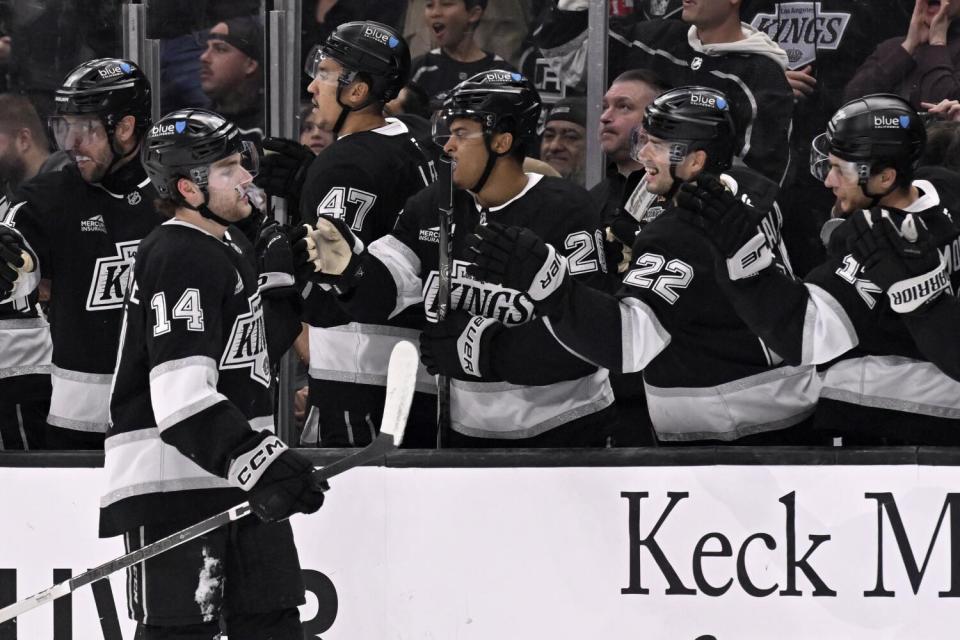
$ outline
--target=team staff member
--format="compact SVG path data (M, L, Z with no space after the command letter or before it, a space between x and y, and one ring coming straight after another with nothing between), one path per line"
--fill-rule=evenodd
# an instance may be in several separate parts
M317 279L334 282L341 293L339 301L358 321L377 322L422 300L428 323L421 336L421 357L429 372L451 377L452 446L603 446L607 442L613 402L607 371L574 356L554 341L545 319L535 314L531 297L519 291L479 281L466 273L466 237L477 225L497 221L526 227L551 239L569 259L570 269L578 279L600 287L605 278L599 220L584 190L564 180L523 173L524 139L535 130L541 106L539 97L526 77L511 71L487 71L458 84L435 118L435 139L453 159L454 210L449 314L438 323L439 255L438 209L446 204L445 185L436 183L408 200L394 231L365 248L342 222L325 218L300 247L312 247Z
M813 367L789 367L746 327L715 285L713 272L716 268L707 242L687 222L672 198L682 183L704 180L709 172L728 171L721 178L730 190L765 214L762 226L776 250L768 249L763 259L786 272L790 267L779 239L779 221L773 199L777 185L746 168L730 168L737 137L725 95L707 87L683 87L663 93L647 107L643 123L647 138L636 157L645 165L648 191L666 198L666 209L639 232L633 246L633 261L616 296L584 286L568 275L575 272L570 260L553 265L555 251L548 243L527 230L490 226L478 229L474 242L475 272L480 278L531 293L538 312L547 315L554 336L566 348L615 372L642 371L650 418L660 441L675 442L714 440L744 443L801 443L809 440L805 422L814 410L818 386ZM751 227L759 234L756 218Z
M392 27L369 21L344 23L309 58L306 71L313 79L308 88L312 96L314 123L333 132L337 139L317 157L296 143L266 141L264 146L283 153L266 157L258 183L267 191L299 202L302 221L314 222L320 214L342 219L365 245L391 232L406 199L430 183L436 170L404 122L383 116L383 104L395 97L409 76L410 58L406 43ZM320 446L361 446L369 443L379 429L384 401L387 365L392 347L403 338L416 342L423 313L417 309L372 323L355 322L338 308L330 292L314 288L306 301L306 321L309 325L310 360L309 365L310 399L319 428ZM435 442L436 384L421 368L406 440L407 446L430 446Z
M0 279L0 302L28 294L43 277L52 281L50 320L53 349L51 377L52 393L44 446L54 449L101 449L108 421L109 390L113 372L128 271L140 240L162 220L151 205L156 194L137 158L141 139L150 122L150 87L147 78L134 63L120 59L98 59L82 64L69 74L56 93L56 115L50 124L59 147L70 155L73 163L60 171L43 174L20 187L21 201L5 212L0 231L6 243L20 247L32 257L34 269L21 278L11 292L10 283Z
M273 325L265 319L268 291L283 279L292 282L293 257L287 252L286 268L259 279L249 242L232 224L248 218L253 211L247 196L255 150L250 142L242 142L239 128L211 111L186 109L168 114L148 132L141 158L160 197L157 208L171 218L143 240L134 269L111 403L112 422L106 441L107 494L101 499L100 536L122 535L129 552L248 499L257 518L240 519L128 570L129 611L138 624L136 637L143 640L208 640L219 636L221 618L230 638L303 639L297 606L305 601L299 562L288 516L316 511L324 501L322 491L310 484L311 462L274 436L269 347ZM290 346L295 330L278 351Z
M889 218L899 231L925 226L935 238L932 244L943 252L955 235L960 206L955 193L955 173L949 181L915 171L926 139L924 126L914 109L898 95L877 94L850 101L833 115L824 134L814 141L811 168L833 192L846 219L829 237L828 260L813 269L802 282L791 280L773 268L753 269L744 278L720 269L721 284L743 320L788 362L821 365L823 386L815 418L815 426L842 436L846 444L908 444L953 445L960 442L960 384L931 363L905 324L904 317L960 281L957 263L895 293L890 280L881 280L889 295L865 273L859 258L869 257L870 251L850 249L864 240L864 228ZM703 215L706 237L712 239L722 254L738 253L746 240L757 250L752 234L733 231L728 222L741 214L722 193L698 189L692 198Z

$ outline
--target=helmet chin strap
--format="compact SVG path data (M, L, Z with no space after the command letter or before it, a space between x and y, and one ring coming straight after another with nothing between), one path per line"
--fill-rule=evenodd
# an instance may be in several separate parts
M202 216L213 221L223 226L230 226L234 223L224 219L213 212L207 205L208 194L205 187L200 189L204 199L200 205L196 206L191 205L181 194L179 197L179 204L185 208L198 212Z
M493 170L497 159L509 153L509 149L506 153L497 153L492 149L491 144L492 135L488 133L484 133L484 145L488 155L485 165L484 170L475 185L468 190L477 195L485 185Z
M116 126L109 131L108 139L112 157L104 173L104 177L109 176L119 162L127 160L137 153L139 149L139 144L135 145L130 152L124 154L117 143L115 137Z
M669 174L672 178L672 182L670 188L664 195L665 200L669 202L673 200L679 190L681 184L684 181L676 175L676 164L671 162L669 166Z

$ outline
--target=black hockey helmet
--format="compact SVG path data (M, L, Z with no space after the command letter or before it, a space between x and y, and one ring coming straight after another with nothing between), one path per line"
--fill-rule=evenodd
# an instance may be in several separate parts
M85 62L70 72L55 94L55 112L57 116L72 115L98 115L111 136L118 122L127 115L135 116L138 139L149 126L151 119L151 87L148 79L138 66L131 61L117 58L102 58Z
M237 153L242 153L244 168L254 176L256 172L257 157L255 148L251 142L242 140L239 129L232 123L217 113L203 109L188 108L169 113L152 126L147 133L141 151L141 161L153 185L161 198L168 199L181 204L185 204L175 185L180 178L186 178L197 184L206 193L211 164Z
M717 173L730 167L736 148L736 127L731 113L729 101L722 91L702 86L688 86L674 89L661 94L646 108L643 119L643 128L646 133L669 142L671 170L691 151L702 150L707 153L708 160L706 170ZM643 136L635 136L639 141ZM637 148L632 153L636 157Z
M339 84L344 87L359 77L369 84L371 94L375 99L387 102L395 98L410 76L411 60L408 46L400 33L390 26L375 21L356 21L342 24L331 33L323 45L316 46L307 58L305 71L310 77L314 77L317 66L323 57L333 58L343 66L346 72L339 79Z
M448 94L441 109L434 118L435 125L448 124L455 118L471 118L480 122L485 134L508 132L513 134L516 144L535 134L541 111L541 99L531 82L520 73L504 70L491 70L477 74L455 86ZM435 126L434 133L439 135L440 131Z
M469 118L477 121L481 124L486 148L489 154L484 173L471 190L476 193L483 187L498 157L512 153L523 153L529 141L535 138L537 126L541 115L541 99L533 85L525 76L514 71L502 70L489 70L477 74L455 86L447 95L440 110L435 113L432 120L432 138L439 146L444 146L449 138L449 126L456 118ZM511 133L513 138L511 149L498 155L491 147L491 137L498 133Z
M814 139L811 146L810 166L812 175L821 181L825 180L830 168L828 155L832 154L843 160L854 163L861 188L865 186L875 165L890 166L911 177L919 161L926 143L926 129L918 114L905 99L893 94L873 94L847 102L829 120L827 130Z

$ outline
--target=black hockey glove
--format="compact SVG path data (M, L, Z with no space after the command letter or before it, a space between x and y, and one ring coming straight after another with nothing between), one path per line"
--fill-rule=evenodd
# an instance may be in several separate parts
M255 515L265 522L272 522L284 519L296 513L314 513L321 507L324 501L323 491L329 488L325 483L319 487L312 479L313 465L305 456L289 448L273 434L264 433L256 445L233 459L228 472L228 481L248 492L248 500Z
M468 273L479 280L502 285L528 294L541 314L547 314L561 299L568 285L566 258L528 229L514 226L508 227L495 222L490 222L485 225L479 225L473 234L469 235L466 240L468 255L472 262L467 268Z
M25 262L25 246L22 236L12 228L0 224L0 300L8 297L13 290L18 279L23 273L33 271L32 258Z
M500 329L500 324L495 320L478 316L472 316L462 311L456 311L440 323L428 323L420 336L420 354L421 360L431 375L442 375L458 379L473 380L480 378L490 378L494 375L490 369L490 342Z
M866 278L887 292L891 308L897 313L909 313L920 309L950 289L950 280L946 262L939 253L936 242L923 219L908 213L898 229L886 211L875 209L859 211L852 216L855 233L848 240L848 250L861 265Z
M325 290L333 289L338 294L343 294L349 291L363 274L362 262L366 247L342 219L321 216L318 220L315 228L308 225L300 225L291 229L289 233L289 238L292 245L294 267L298 276L319 284Z
M268 220L261 226L255 245L255 251L257 262L259 291L263 297L285 297L298 294L296 283L293 253L289 238L284 227L272 220Z
M695 183L683 182L677 195L678 214L687 221L703 230L706 237L725 260L728 274L732 281L752 277L773 263L773 254L759 225L765 213L744 203L731 193L717 177L709 174L700 174Z
M287 199L289 209L299 214L299 203L308 168L316 156L309 148L295 141L281 138L265 138L262 144L265 153L260 159L258 173L253 182L270 195Z

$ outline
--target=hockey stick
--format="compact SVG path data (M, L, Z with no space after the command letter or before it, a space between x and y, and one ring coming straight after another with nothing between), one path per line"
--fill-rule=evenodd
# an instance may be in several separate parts
M452 158L445 153L440 156L438 171L438 182L441 188L442 203L439 209L439 218L438 225L439 243L437 313L437 322L443 321L448 315L450 300L450 278L452 243L451 229L454 205L454 190L452 176ZM448 376L438 375L437 448L444 448L448 443L451 422L450 407L450 381Z
M357 466L373 461L396 449L402 441L414 391L419 358L416 348L409 342L401 341L394 348L388 365L387 388L381 431L371 444L359 451L327 466L316 469L311 476L314 486L320 486L330 478ZM107 577L113 573L149 559L231 522L251 514L250 504L245 502L141 548L114 559L24 599L0 609L0 623L13 619L25 612L69 594L81 587Z

